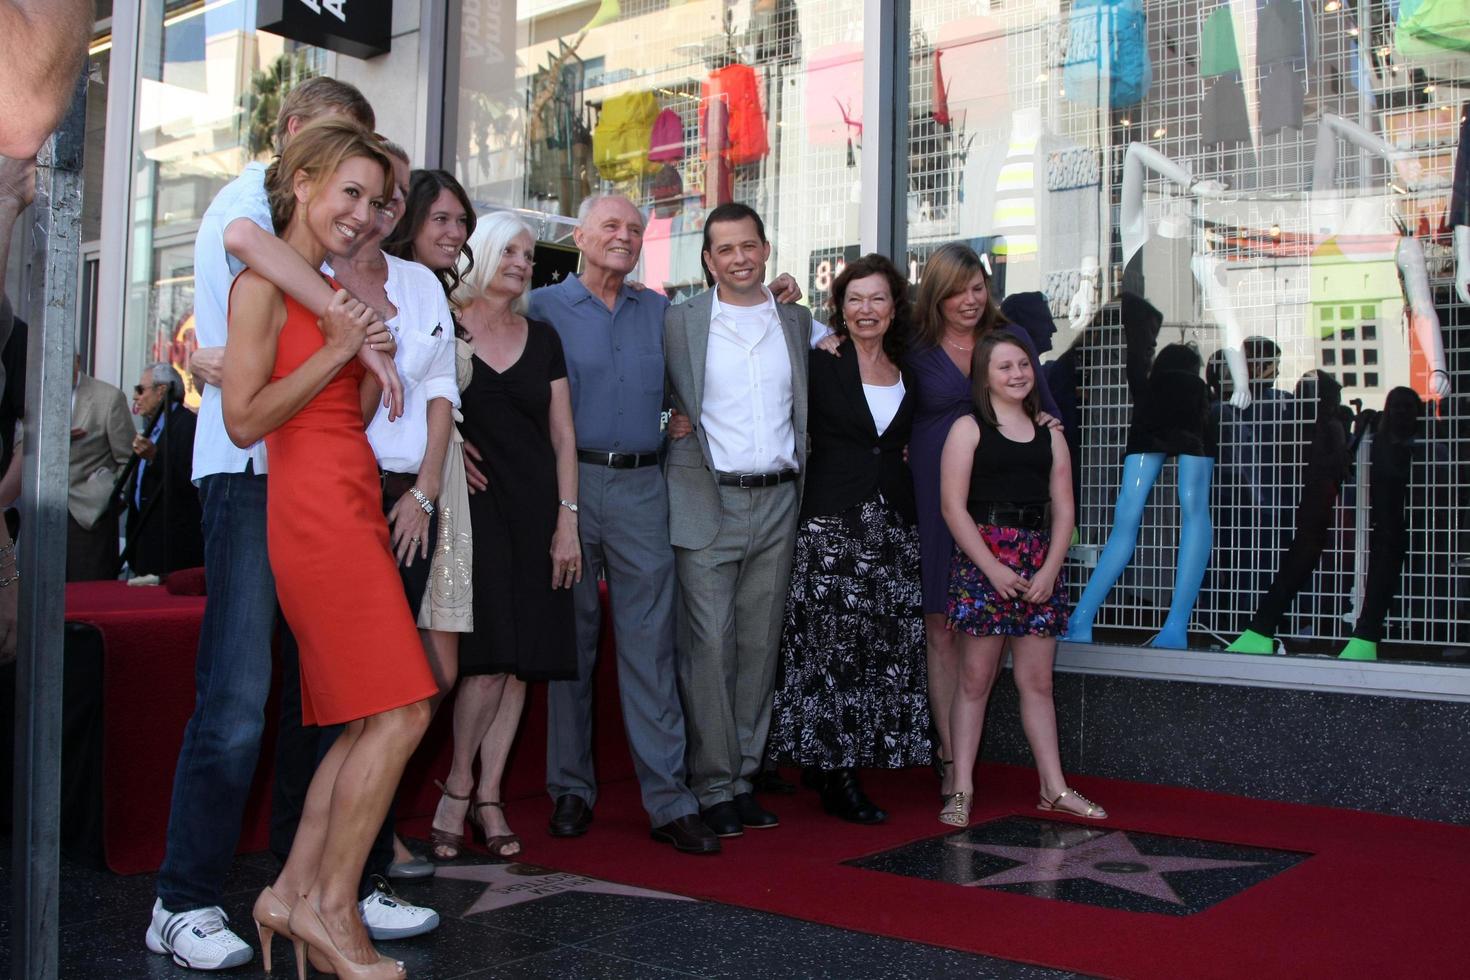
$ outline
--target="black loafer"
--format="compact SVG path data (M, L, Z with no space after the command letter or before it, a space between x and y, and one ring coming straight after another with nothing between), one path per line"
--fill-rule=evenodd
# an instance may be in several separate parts
M734 797L733 804L742 825L747 828L758 829L769 829L779 826L779 818L759 805L751 793L742 793Z
M721 850L720 838L695 814L688 814L651 830L652 840L672 845L677 851L694 854L718 854Z
M739 814L734 803L726 801L701 811L699 817L706 827L718 837L724 838L743 836L743 825Z
M557 798L548 826L549 833L556 837L575 837L585 834L593 818L592 808L580 797L570 794L565 794Z
M851 822L869 825L883 823L887 818L887 814L873 803L863 792L855 771L850 768L829 771L821 796L823 807L827 813Z

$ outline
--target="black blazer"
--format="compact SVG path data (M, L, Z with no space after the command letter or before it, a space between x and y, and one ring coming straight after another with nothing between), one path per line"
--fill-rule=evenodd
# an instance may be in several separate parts
M161 574L203 565L202 515L199 495L191 481L196 415L180 403L170 406L154 460L145 467L142 477L141 508L135 500L138 478L136 471L125 487L127 506L126 536L129 565L135 574Z
M843 342L837 356L813 349L809 356L809 427L810 449L801 518L835 515L882 492L908 524L916 521L912 477L903 456L912 428L916 390L911 374L902 371L905 393L898 412L884 433L879 436L863 391L856 351L850 339Z

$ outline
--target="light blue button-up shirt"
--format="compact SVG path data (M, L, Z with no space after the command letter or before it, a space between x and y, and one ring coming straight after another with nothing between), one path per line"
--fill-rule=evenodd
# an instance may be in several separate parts
M566 359L578 449L624 453L649 453L659 451L663 438L661 419L664 403L663 322L669 302L659 291L622 286L612 311L574 276L559 283L534 290L530 295L528 316L551 324L560 336Z

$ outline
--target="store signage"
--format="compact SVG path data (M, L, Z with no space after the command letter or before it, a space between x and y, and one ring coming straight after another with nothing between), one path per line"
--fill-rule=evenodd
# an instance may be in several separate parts
M290 39L366 60L390 51L393 0L258 0L257 28Z

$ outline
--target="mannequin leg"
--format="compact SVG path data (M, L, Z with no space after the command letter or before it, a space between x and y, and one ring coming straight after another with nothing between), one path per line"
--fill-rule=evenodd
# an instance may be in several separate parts
M1178 459L1179 501L1181 513L1181 523L1178 560L1170 610L1162 630L1150 644L1155 647L1171 649L1186 649L1188 626L1208 564L1213 541L1213 527L1209 510L1209 496L1214 460L1210 457L1182 455Z
M1068 631L1063 639L1089 643L1092 638L1092 623L1098 609L1131 560L1135 549L1142 514L1152 488L1161 470L1165 457L1162 453L1129 454L1124 460L1119 496L1115 506L1113 527L1106 544L1081 598L1071 614Z
M1369 565L1362 607L1351 637L1338 656L1342 659L1359 660L1377 660L1377 644L1382 638L1389 609L1400 584L1401 572L1407 550L1404 511L1400 508L1377 519L1369 534Z
M1281 620L1299 592L1309 581L1328 543L1338 488L1336 480L1324 480L1306 484L1297 510L1296 533L1282 561L1274 580L1260 603L1248 629L1226 649L1231 652L1262 654L1274 653L1274 637Z

